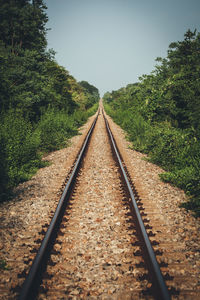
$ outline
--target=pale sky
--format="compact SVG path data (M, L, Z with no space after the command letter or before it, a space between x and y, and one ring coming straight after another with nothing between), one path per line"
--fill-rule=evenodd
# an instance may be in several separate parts
M53 48L56 52L56 61L68 70L71 75L75 77L78 81L85 80L98 88L102 97L105 92L115 90L127 85L138 81L138 77L144 74L150 74L156 64L156 57L166 57L169 43L184 40L184 34L188 29L200 31L200 0L46 0L45 2L48 8L47 12L49 19L46 27L52 29L47 33L48 48Z

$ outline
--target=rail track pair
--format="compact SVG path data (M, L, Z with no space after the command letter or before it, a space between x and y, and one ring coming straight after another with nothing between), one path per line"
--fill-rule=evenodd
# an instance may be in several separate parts
M91 127L88 132L81 149L78 155L68 181L62 194L51 222L45 235L37 254L32 264L29 272L24 282L19 296L19 300L35 299L37 296L40 284L50 256L50 254L57 236L58 231L70 197L73 191L77 176L91 137L100 112L100 108ZM119 151L104 112L102 108L102 111L113 152L113 154L118 164L123 182L129 197L131 199L130 204L130 209L133 216L142 253L152 284L152 293L155 299L164 300L170 299L170 294L166 285L149 238L135 197L131 183Z

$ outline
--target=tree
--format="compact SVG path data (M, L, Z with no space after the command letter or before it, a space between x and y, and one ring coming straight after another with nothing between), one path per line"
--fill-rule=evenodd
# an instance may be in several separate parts
M79 85L83 87L87 95L87 100L86 109L88 108L98 101L100 97L98 89L94 86L90 84L86 81L83 81L79 82Z
M172 75L172 79L170 91L170 98L175 100L176 105L177 115L177 120L180 128L188 128L193 127L199 137L200 135L200 123L199 119L200 111L200 81L199 77L200 65L200 33L194 32L188 30L185 35L184 40L180 42L172 43L168 52L168 63L170 71Z
M31 3L27 0L0 0L0 35L5 47L10 47L11 51L18 54L18 48L27 49L35 49L39 51L44 51L47 43L45 35L46 31L45 26L48 20L45 10L47 8L44 4L42 0L36 0Z

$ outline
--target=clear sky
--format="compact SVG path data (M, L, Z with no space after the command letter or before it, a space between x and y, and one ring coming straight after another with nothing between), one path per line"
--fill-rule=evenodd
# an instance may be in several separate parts
M107 91L115 90L127 85L138 81L138 77L144 74L149 74L154 69L156 57L166 57L169 44L176 41L180 41L184 39L184 34L188 29L200 31L200 0L46 0L45 2L48 8L47 12L49 19L46 27L52 29L47 33L48 48L53 48L56 52L56 59L58 63L66 68L78 81L85 80L98 88L102 96Z

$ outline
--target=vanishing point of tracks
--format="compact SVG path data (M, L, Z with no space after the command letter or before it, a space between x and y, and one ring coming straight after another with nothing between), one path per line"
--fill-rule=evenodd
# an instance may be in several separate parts
M131 180L118 150L107 120L101 108L89 131L82 148L67 179L67 183L49 227L43 232L44 238L34 260L31 265L19 295L19 300L38 299L170 299L172 295L176 295L180 292L171 285L165 283L173 280L169 275L166 262L162 260L162 253L152 231L151 222L145 212L141 200L138 195Z

